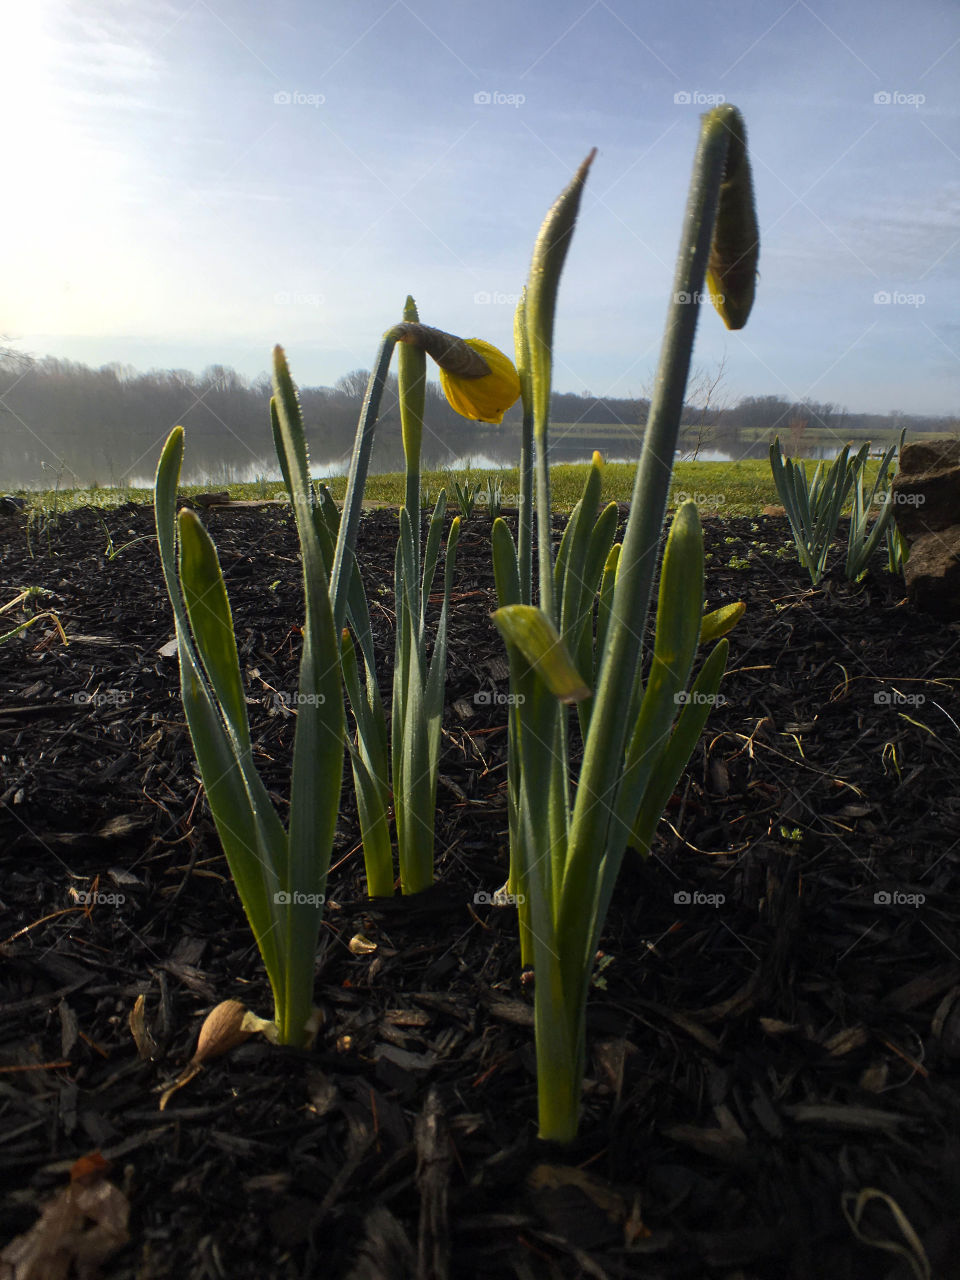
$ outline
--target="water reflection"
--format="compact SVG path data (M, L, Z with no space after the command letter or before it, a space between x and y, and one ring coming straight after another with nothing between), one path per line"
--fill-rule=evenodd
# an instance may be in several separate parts
M448 452L424 450L423 470L444 470L457 473L515 468L519 460L519 444L513 440L504 440L501 434L488 440L479 439L476 451L454 455ZM607 463L637 464L642 448L642 439L619 436L614 443L597 439L595 446L565 439L552 442L549 450L550 464L585 464L591 462L593 447L598 448ZM255 459L246 464L224 463L214 470L197 469L191 473L186 466L182 483L215 486L244 483L277 482L281 479L275 457ZM729 463L753 459L768 460L770 443L765 440L699 446L695 436L676 451L675 462L695 461ZM781 441L786 455L815 461L835 459L846 443L792 445L789 440ZM391 441L391 447L373 451L370 474L403 472L403 452ZM311 473L317 480L346 475L349 468L349 454L311 462ZM154 478L143 476L130 480L131 487L152 488ZM853 449L859 448L863 441L854 440Z

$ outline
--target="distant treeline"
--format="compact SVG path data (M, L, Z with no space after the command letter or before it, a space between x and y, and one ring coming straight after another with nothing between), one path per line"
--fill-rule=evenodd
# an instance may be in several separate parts
M50 357L32 360L8 353L0 355L0 489L61 485L115 485L152 478L163 440L174 425L182 424L188 433L184 480L213 481L276 471L267 412L271 389L267 378L250 380L223 366L212 366L199 375L180 370L140 372L112 364L98 369ZM832 404L792 404L776 396L748 397L732 407L685 407L685 445L696 439L718 448L756 447L757 432L777 432L787 441L802 444L803 434L825 428L846 435L886 439L904 426L915 431L955 431L958 421L897 413L886 415L853 414ZM501 428L481 426L454 413L436 383L428 383L423 465L438 466L469 456L487 455L506 462L515 460L519 451L520 407L513 407ZM342 377L331 387L302 387L300 395L314 465L333 473L346 470L369 373L360 369ZM584 424L583 432L567 429L565 441L557 440L557 456L591 447L589 426L606 426L596 445L609 454L613 427L623 426L624 451L636 450L649 409L649 400L555 393L551 404L555 423ZM391 375L383 403L373 462L375 470L400 470L403 462L396 377Z

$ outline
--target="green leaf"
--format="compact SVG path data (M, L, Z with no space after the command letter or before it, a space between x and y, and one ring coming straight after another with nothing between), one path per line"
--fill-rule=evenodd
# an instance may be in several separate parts
M282 955L282 916L274 897L285 882L287 871L287 837L271 802L246 753L238 753L236 738L229 735L208 685L192 641L190 627L176 569L175 530L177 489L183 454L183 428L173 429L162 451L155 483L155 516L163 576L174 612L180 664L182 701L206 796L237 890L268 973L274 997L278 1025L287 1000L287 975Z
M584 484L583 494L569 522L559 549L555 571L558 587L560 607L560 633L571 649L576 649L586 609L592 615L593 602L599 583L599 574L602 570L602 560L598 568L596 581L587 582L585 578L585 565L591 538L597 521L602 481L602 460L596 451Z
M512 535L505 521L499 517L493 523L491 535L495 587L499 606L511 605L521 603L521 587L518 554Z
M430 751L430 770L435 783L439 755L442 715L444 703L447 654L447 634L450 600L452 590L460 528L460 519L456 516L451 523L445 551L443 600L426 681L425 703L429 721Z
M419 620L419 635L424 636L426 627L426 613L429 595L432 591L438 559L447 499L445 489L441 489L429 524L423 563L423 576L420 591ZM418 531L415 536L419 537Z
M630 828L648 780L668 739L671 727L680 711L700 636L703 592L703 538L696 503L686 502L678 509L667 541L661 573L654 653L639 713L627 750L616 802L617 820Z
M340 634L335 627L328 580L314 516L314 503L299 403L281 348L275 348L274 375L277 437L288 481L301 550L305 603L305 617L299 685L299 701L292 762L289 838L289 894L315 895L319 904L311 912L293 898L287 905L284 938L290 986L286 1018L290 1026L301 1025L312 1008L313 966L303 960L314 953L338 814L343 765L345 729L340 663Z
M420 493L419 482L421 447L426 389L426 352L419 346L410 342L399 343L398 360L398 371L402 442L404 450L407 482L405 503L419 535ZM412 297L408 295L403 314L404 322L418 322L419 318L416 305Z
M699 641L700 645L710 643L728 634L738 623L746 612L746 602L737 602L732 604L726 605L703 616Z
M194 512L184 507L179 513L179 569L189 620L207 676L240 750L250 750L248 719L230 606L216 549L208 533Z
M607 562L611 552L619 519L619 512L616 502L611 502L599 515L590 536L582 571L582 586L576 629L576 659L579 670L589 673L595 681L597 672L595 656L602 653L601 630L606 624L600 620L605 607L609 621L610 596L602 603L601 598ZM585 741L593 704L585 701L578 706L582 734ZM596 644L594 640L593 616L595 602L598 616Z
M729 642L724 639L718 643L707 658L686 700L668 744L660 754L642 795L632 833L630 843L644 855L648 853L652 838L666 805L695 749L707 719L713 707L726 666Z
M584 184L597 149L593 149L583 162L571 182L558 198L548 213L535 243L529 275L522 322L525 326L537 439L543 439L549 414L549 400L552 371L553 331L559 281L575 225Z
M344 678L358 730L358 744L356 748L348 741L355 785L369 897L392 897L394 882L393 865L388 813L390 790L385 728L380 697L371 706L361 686L355 650L349 633L345 631L342 638L341 655Z
M515 644L555 697L563 703L574 703L591 696L591 692L580 676L557 630L545 612L538 607L516 604L497 609L491 616L500 633L508 643Z

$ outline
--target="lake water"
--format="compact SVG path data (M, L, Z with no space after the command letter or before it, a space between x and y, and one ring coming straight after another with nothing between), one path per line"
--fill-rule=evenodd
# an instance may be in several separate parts
M281 479L276 460L264 458L245 465L225 466L214 473L199 471L185 474L182 483L215 487L227 484L253 483L262 478L271 483ZM441 469L456 473L502 469L518 466L518 455L511 447L463 455L439 464L427 458L422 466L424 470ZM726 463L752 459L768 460L769 446L763 442L755 442L734 452L713 448L701 448L694 458L694 449L676 451L675 461L693 461ZM592 452L578 445L550 447L551 464L585 464L591 462ZM311 466L311 474L318 480L347 474L349 459L335 458ZM809 446L801 454L804 459L830 461L839 455L843 445ZM638 446L636 454L605 456L606 463L637 464L640 451ZM130 483L133 488L153 488L153 476L131 478ZM378 468L375 458L369 473L378 474L381 470L394 471L402 469L402 462Z

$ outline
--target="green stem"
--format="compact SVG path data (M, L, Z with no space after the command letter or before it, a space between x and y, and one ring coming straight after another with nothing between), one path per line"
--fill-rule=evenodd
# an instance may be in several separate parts
M520 583L520 603L532 604L532 525L534 470L533 412L524 403L520 463L520 482L518 528L518 563Z
M611 808L610 779L618 777L626 740L629 700L623 697L623 688L631 686L640 653L642 629L648 611L698 315L698 304L688 301L702 292L727 151L728 133L722 125L707 125L701 136L686 213L666 331L622 548L608 631L609 641L600 665L589 734L575 807L566 882L579 884L586 860L594 861L591 843L604 832Z
M399 389L402 435L405 458L405 503L410 519L414 537L415 563L419 582L421 523L421 476L420 465L426 381L426 355L423 349L411 343L399 343L398 362ZM404 323L419 323L419 317L414 299L408 295L403 314Z
M573 1006L570 1030L576 1029L577 1051L567 1059L572 1071L579 1073L585 1057L585 1003L588 989L593 935L603 922L596 919L601 866L604 879L618 870L628 833L612 826L616 787L623 765L630 706L623 689L631 687L640 657L641 639L649 604L698 314L698 299L704 283L730 136L721 122L709 118L701 134L685 218L673 294L641 459L638 467L613 601L606 651L602 658L572 820L563 886L555 886L559 896L558 935L563 941L556 983ZM540 1063L546 1055L538 1053L538 1071L550 1072L537 1082L552 1093L547 1128L541 1122L540 1137L565 1141L576 1131L582 1081L577 1073L565 1086L556 1081L557 1064ZM537 1001L542 989L538 967Z
M361 412L360 422L353 452L331 575L331 594L333 605L334 623L338 636L342 631L346 613L350 574L349 550L354 545L361 512L363 495L384 386L397 337L396 330L390 330L382 338L374 370L371 374Z
M547 440L547 419L537 423L536 442L536 473L538 546L537 551L539 578L539 606L556 625L560 625L555 606L552 549L552 515Z

